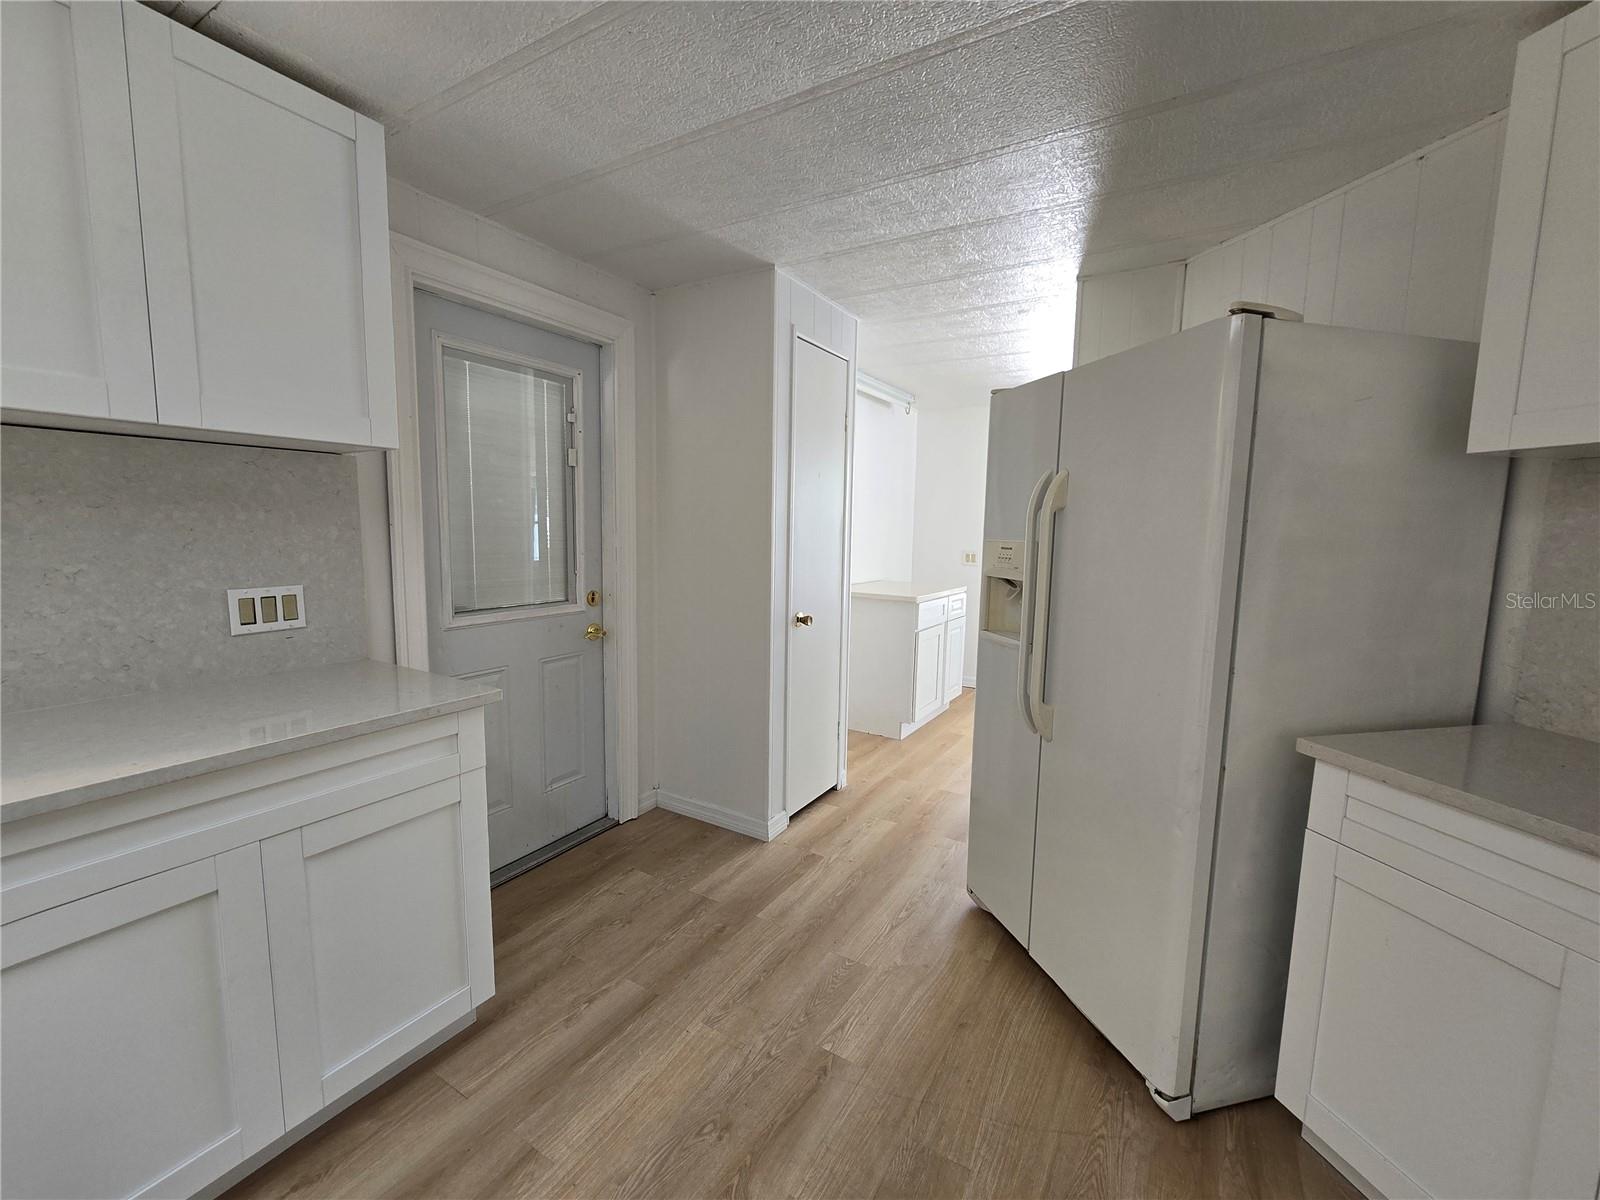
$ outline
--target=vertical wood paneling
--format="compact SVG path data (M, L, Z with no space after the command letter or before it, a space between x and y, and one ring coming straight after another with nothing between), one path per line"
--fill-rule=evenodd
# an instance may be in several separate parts
M1142 269L1086 278L1080 281L1078 324L1078 339L1074 351L1074 365L1081 365L1179 330L1185 271L1183 263L1170 263Z
M1344 198L1342 194L1315 205L1312 210L1312 223L1309 248L1304 316L1308 322L1329 323L1333 320L1333 306L1343 228Z
M1232 300L1261 299L1302 312L1307 321L1472 340L1478 337L1505 119L1499 114L1252 231L1189 259L1182 306L1182 328L1220 317ZM1084 328L1095 328L1096 314L1082 313Z
M1273 244L1273 226L1264 226L1245 237L1241 243L1241 273L1238 296L1233 298L1257 302L1264 300L1268 292L1270 264Z
M1221 258L1221 247L1203 253L1189 260L1183 300L1182 327L1188 328L1209 319L1209 309L1218 290L1216 279Z
M1499 160L1505 125L1496 123L1449 144L1422 159L1416 223L1404 329L1409 333L1466 340L1477 340L1481 323Z
M1313 215L1312 209L1302 209L1270 227L1270 256L1266 298L1268 303L1305 313L1307 281Z
M1345 198L1343 229L1333 309L1333 324L1364 329L1398 331L1404 328L1421 171L1420 160L1412 159L1354 187Z

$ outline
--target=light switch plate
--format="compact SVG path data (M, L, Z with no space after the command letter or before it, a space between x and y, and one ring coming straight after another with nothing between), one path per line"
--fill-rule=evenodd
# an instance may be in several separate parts
M230 635L270 632L306 627L306 611L304 599L304 585L277 585L273 586L232 589L227 590ZM284 618L285 611L294 611L294 619ZM270 613L274 620L262 619Z

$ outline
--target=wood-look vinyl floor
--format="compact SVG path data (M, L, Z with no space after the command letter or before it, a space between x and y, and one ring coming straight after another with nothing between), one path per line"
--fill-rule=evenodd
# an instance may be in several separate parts
M809 805L778 840L766 845L659 809L602 835L492 893L498 993L474 1026L240 1183L230 1197L961 1197L1356 1197L1300 1137L1290 1114L1270 1099L1173 1124L1146 1095L1141 1080L987 914L973 906L964 887L972 708L969 691L942 717L905 742L851 734L849 788Z

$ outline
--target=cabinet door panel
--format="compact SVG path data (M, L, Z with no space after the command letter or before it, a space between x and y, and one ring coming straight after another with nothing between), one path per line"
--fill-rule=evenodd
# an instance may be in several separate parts
M0 212L1 359L5 405L10 409L152 422L156 413L121 13L116 4L38 4L0 5L0 107L5 155Z
M1600 317L1600 297L1594 285L1600 252L1594 232L1600 213L1600 53L1595 5L1591 4L1523 40L1518 49L1497 202L1468 449L1476 452L1589 448L1600 442L1600 366L1595 359L1593 332Z
M1569 950L1362 855L1341 847L1337 852L1324 970L1305 1114L1306 1125L1378 1185L1443 1195L1528 1195L1540 1158L1569 1174L1573 1147L1554 1131L1541 1151L1541 1129L1557 1119L1557 1061L1583 1052L1560 1029L1578 1027L1575 1018L1560 1019L1563 1008L1586 1001L1563 996ZM1563 1124L1577 1120L1591 1130L1600 1114L1591 1095L1577 1114L1566 1111ZM1592 1195L1596 1180L1590 1177L1582 1194Z
M370 253L373 238L387 239L385 202L381 154L363 153L359 143L383 136L379 127L334 103L138 5L127 9L128 59L152 312L152 329L162 422L231 432L367 445L388 432L373 420L373 404L392 403L392 339L387 326L368 321L372 304L388 312L387 262Z
M188 1195L284 1131L277 1072L259 852L254 844L38 913L5 926L3 1014L3 1191L16 1196Z
M957 618L949 621L946 626L946 640L943 670L943 697L950 701L960 695L963 685L965 635L966 622L964 618Z
M472 1009L466 898L473 893L463 867L471 849L463 835L460 781L454 777L267 840L263 846L286 1115L291 1126L344 1093Z
M916 635L913 687L913 721L921 720L937 708L943 700L942 681L945 630L942 624L918 631Z

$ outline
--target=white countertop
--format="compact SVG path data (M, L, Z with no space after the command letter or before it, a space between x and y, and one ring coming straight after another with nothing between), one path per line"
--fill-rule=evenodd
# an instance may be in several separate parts
M905 581L875 580L852 584L851 596L857 598L888 600L916 603L966 592L966 585L940 586Z
M118 697L46 709L0 714L0 823L10 821L486 704L501 698L498 689L382 663L362 661Z
M1600 855L1600 743L1511 724L1497 724L1300 738L1296 746L1302 754L1592 855Z

